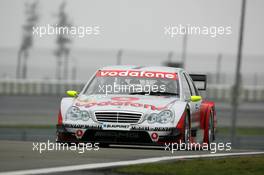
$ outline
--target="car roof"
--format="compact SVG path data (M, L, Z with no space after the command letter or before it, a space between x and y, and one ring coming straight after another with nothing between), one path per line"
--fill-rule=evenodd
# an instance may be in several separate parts
M181 68L170 67L164 66L143 66L127 65L117 65L113 66L109 66L100 68L99 70L126 70L141 71L145 71L160 72L179 73L177 72L184 70Z

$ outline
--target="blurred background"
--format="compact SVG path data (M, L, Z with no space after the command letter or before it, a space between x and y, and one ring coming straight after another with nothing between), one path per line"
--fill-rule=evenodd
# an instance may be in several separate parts
M233 94L235 85L241 22L241 0L191 0L181 1L159 0L155 1L149 0L111 0L77 0L73 1L53 0L0 0L0 6L0 108L0 140L46 140L55 138L55 127L61 97L65 96L64 92L69 89L80 90L98 68L108 65L125 65L129 64L138 65L171 65L183 67L190 73L202 73L208 75L208 90L202 94L208 99L216 101L216 105L218 121L218 140L228 141L232 138L237 148L254 149L264 149L264 68L264 51L263 47L264 35L264 23L262 19L264 15L264 0L252 0L247 2L245 9L243 40L241 61L240 80L235 99L239 103L236 111ZM33 34L32 27L37 26L46 26L47 24L62 26L100 26L100 35L87 35L82 38L63 35L46 35L41 37ZM178 35L172 38L164 34L164 26L175 26L180 25L206 26L231 26L232 34L213 37L207 35ZM236 120L232 123L233 115L236 115Z

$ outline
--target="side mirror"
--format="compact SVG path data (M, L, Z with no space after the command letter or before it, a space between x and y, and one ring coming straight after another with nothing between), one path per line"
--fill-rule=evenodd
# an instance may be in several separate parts
M76 97L78 94L78 92L73 90L70 90L66 91L66 94L70 97Z
M202 98L201 96L191 96L191 101L193 102L197 102L203 99Z

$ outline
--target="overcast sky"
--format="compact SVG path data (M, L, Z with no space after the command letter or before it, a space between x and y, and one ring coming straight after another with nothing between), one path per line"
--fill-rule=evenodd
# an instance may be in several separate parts
M66 10L74 24L84 26L98 25L102 28L100 36L87 36L84 38L74 40L74 48L116 49L120 48L136 50L165 51L172 50L176 52L181 52L182 35L172 39L164 35L164 26L181 24L184 25L190 24L196 26L232 26L232 34L230 35L213 38L209 36L189 36L188 45L188 51L194 53L216 53L220 52L227 53L236 54L237 50L239 22L241 5L241 0L149 0L68 0ZM28 1L18 0L1 0L0 3L0 39L0 47L13 47L17 48L21 42L21 35L22 31L21 27L25 20L24 11L24 3ZM245 37L244 54L264 54L263 42L264 38L264 19L264 0L249 0L247 4L245 30ZM40 4L39 8L40 18L39 25L56 24L57 19L56 16L61 0L39 0ZM54 40L56 36L46 36L42 38L35 37L35 48L52 48L55 44Z

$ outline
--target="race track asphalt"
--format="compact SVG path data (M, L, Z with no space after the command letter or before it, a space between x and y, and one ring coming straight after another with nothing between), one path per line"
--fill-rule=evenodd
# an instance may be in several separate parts
M178 151L173 155L169 152L163 149L151 148L114 147L108 148L100 148L99 151L86 151L85 153L81 154L75 151L53 151L45 152L41 154L37 151L33 151L33 141L36 141L36 134L40 139L37 141L47 141L47 134L49 139L54 141L55 134L54 129L36 129L26 130L32 138L25 138L25 132L22 127L19 132L17 128L2 128L1 131L3 133L0 139L0 172L19 170L33 169L71 165L95 163L112 162L164 156L171 156L205 154L209 153L206 151ZM56 125L58 108L60 102L60 97L48 96L0 96L0 125ZM244 103L239 107L238 118L238 126L257 127L264 127L264 107L263 109L264 103ZM216 104L218 120L218 124L221 126L230 126L231 106L227 103L217 102ZM260 139L256 137L251 140L254 144L257 140L263 148L263 137ZM21 134L22 139L12 138L12 132ZM233 152L242 152L247 150L233 150ZM246 145L248 145L248 138L246 138ZM29 140L27 141L18 141L20 140ZM81 174L80 172L75 174ZM43 133L42 140L41 137Z
M71 165L76 165L94 163L116 162L120 161L131 160L156 157L169 156L192 155L203 154L208 154L210 151L177 151L172 154L170 151L165 151L164 148L146 148L124 147L119 147L119 146L108 148L101 148L97 151L94 150L90 151L86 151L82 154L78 153L78 151L47 151L40 154L40 152L35 150L33 151L33 142L11 141L6 141L2 140L0 143L0 172L12 171L17 170L23 170L55 167ZM234 150L229 152L243 152L247 150Z

